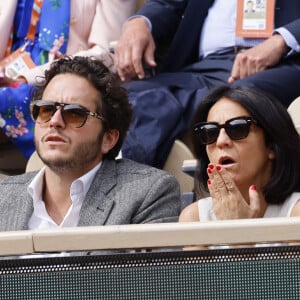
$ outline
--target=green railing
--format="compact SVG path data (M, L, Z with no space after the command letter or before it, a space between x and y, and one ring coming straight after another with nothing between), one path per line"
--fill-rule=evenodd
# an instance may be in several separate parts
M150 299L296 299L300 299L300 247L296 244L300 239L300 218L281 219L225 221L207 223L132 225L72 228L58 230L11 232L0 233L0 250L2 255L0 261L0 299ZM183 245L227 245L226 249L212 249L189 251L180 250ZM239 246L247 242L248 246ZM289 244L293 240L293 245Z

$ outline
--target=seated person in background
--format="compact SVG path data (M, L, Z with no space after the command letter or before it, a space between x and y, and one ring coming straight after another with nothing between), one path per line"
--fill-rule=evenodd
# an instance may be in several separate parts
M204 98L195 114L193 129L194 133L193 139L196 155L199 160L199 166L197 178L202 188L208 189L210 197L202 199L186 207L180 215L180 222L206 221L253 218L286 217L300 216L300 139L288 112L277 99L254 88L222 86L212 91Z
M111 1L91 0L87 1L73 0L53 1L49 0L12 0L8 1L0 1L1 16L0 21L1 36L0 49L0 61L2 61L2 76L0 80L0 127L7 137L3 142L11 140L27 160L34 150L33 135L33 123L30 116L29 105L33 90L33 86L39 83L40 78L49 67L49 62L64 55L83 56L92 56L100 60L109 68L113 68L113 58L109 51L109 43L119 38L123 22L135 11L135 0L117 0ZM23 60L19 60L9 66L6 65L10 55L22 47L23 51L21 56L27 52L32 62L29 69L25 67L21 68Z
M132 110L129 103L126 90L120 86L117 77L100 61L86 57L78 56L72 59L68 57L53 62L50 69L45 72L45 80L37 91L30 107L35 124L34 133L35 145L39 156L46 166L38 172L33 172L15 176L10 176L0 180L0 231L13 230L38 229L61 227L166 222L177 222L180 209L180 196L179 185L174 177L163 171L125 159L115 159L119 152L132 118Z
M162 167L175 139L181 137L190 126L194 113L199 102L211 88L228 82L234 85L257 87L277 97L287 107L300 93L299 79L300 75L300 0L276 0L275 8L268 4L268 9L273 10L275 17L267 37L257 38L256 34L249 38L239 36L236 31L236 21L238 11L242 16L245 12L237 9L238 0L150 0L136 13L138 17L132 18L126 22L120 39L115 48L115 62L119 75L129 90L129 97L134 109L135 116L122 149L123 156L156 166ZM152 68L156 75L152 78L150 73L145 77L145 67Z

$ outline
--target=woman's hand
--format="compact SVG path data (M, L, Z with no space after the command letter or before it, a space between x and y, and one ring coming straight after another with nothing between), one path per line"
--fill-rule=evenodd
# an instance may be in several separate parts
M263 203L262 198L263 198L262 194L256 191L256 186L253 185L249 187L249 205L234 182L229 174L226 169L219 165L209 164L207 171L209 177L208 182L208 186L213 202L214 212L218 220L237 219L255 218L262 217L262 213L261 203Z

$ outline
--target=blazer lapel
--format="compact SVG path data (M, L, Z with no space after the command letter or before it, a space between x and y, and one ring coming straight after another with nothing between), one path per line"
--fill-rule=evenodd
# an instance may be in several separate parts
M104 160L92 183L84 201L80 214L79 226L91 226L104 225L114 205L114 199L110 197L110 192L116 184L116 162L111 160Z
M212 4L213 4L214 0L189 0L184 13L184 17L183 18L176 34L171 45L168 56L164 65L163 68L168 71L177 71L183 67L194 62L198 59L199 49L199 43L202 25L208 13L208 10ZM178 55L180 52L180 56Z
M22 203L20 207L21 207L21 214L20 214L18 219L17 220L17 226L15 227L20 228L26 230L28 229L28 224L33 212L33 200L26 190L26 195L23 196L20 202Z

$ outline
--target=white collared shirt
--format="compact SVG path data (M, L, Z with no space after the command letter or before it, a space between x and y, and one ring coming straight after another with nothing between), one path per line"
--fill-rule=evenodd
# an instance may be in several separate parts
M70 196L72 203L62 222L59 224L55 223L53 219L49 215L46 209L45 204L43 200L43 189L45 168L41 169L38 174L34 177L27 190L31 196L33 200L33 206L34 210L32 215L29 221L28 228L31 229L44 229L66 227L74 227L78 225L80 211L85 197L97 172L101 166L101 162L87 173L79 178L73 181L71 185L70 192Z
M215 0L213 4L208 11L208 15L204 22L202 29L200 44L200 55L205 56L211 53L215 53L222 49L229 47L235 46L235 34L236 14L237 0Z

